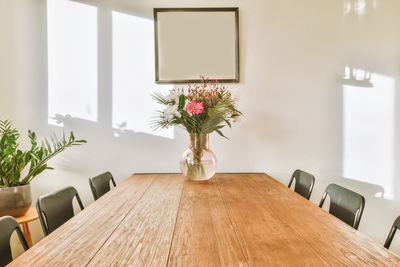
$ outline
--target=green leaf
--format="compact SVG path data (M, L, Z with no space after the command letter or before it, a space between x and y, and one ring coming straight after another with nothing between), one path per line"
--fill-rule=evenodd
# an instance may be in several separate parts
M228 119L224 119L224 120L229 127L230 128L231 128L231 124Z
M182 110L184 108L187 97L186 96L182 94L181 96L180 94L179 101L178 110Z
M51 144L46 138L38 145L37 137L34 131L29 130L27 135L31 144L31 148L28 150L24 150L18 149L19 143L19 132L12 125L10 121L6 120L0 120L0 187L18 186L19 185L27 184L36 176L47 169L54 169L46 164L46 162L53 157L67 148L76 145L80 145L87 142L84 140L77 140L76 142L72 131L68 142L66 138L64 133L61 141L58 140L56 135L54 134L50 136ZM21 175L26 167L28 170L27 175L21 179Z
M215 130L219 135L229 140L229 138L228 138L219 130Z
M152 93L152 98L158 102L160 104L167 105L168 103L167 97L160 93L154 93L153 95Z

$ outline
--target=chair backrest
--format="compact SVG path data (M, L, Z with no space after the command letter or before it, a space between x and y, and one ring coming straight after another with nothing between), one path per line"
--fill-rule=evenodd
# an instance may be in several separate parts
M94 199L95 200L96 200L109 191L110 191L110 180L115 188L116 184L111 173L110 172L106 172L104 173L92 178L89 178L89 182Z
M295 170L292 176L288 186L290 188L292 184L293 181L295 181L295 186L294 191L302 196L307 199L311 199L310 198L314 185L315 181L315 177L313 175L301 170L297 169L298 170Z
M8 264L8 263L12 261L12 254L10 244L10 238L15 230L25 251L29 248L26 240L20 228L18 223L14 217L8 216L4 216L0 218L0 266L4 266Z
M344 222L356 229L358 229L361 218L364 208L365 204L365 200L363 196L355 192L345 188L336 184L330 184L326 189L322 197L319 207L322 207L327 195L328 195L330 199L330 203L329 212L330 213Z
M36 204L40 220L45 236L49 234L60 226L74 216L73 203L73 198L76 197L78 203L81 210L85 209L84 208L80 198L75 188L73 187L67 187L58 191L44 195L39 197Z
M397 217L393 224L391 229L388 235L384 245L385 248L389 249L390 246L397 230L400 228L400 216L398 217Z

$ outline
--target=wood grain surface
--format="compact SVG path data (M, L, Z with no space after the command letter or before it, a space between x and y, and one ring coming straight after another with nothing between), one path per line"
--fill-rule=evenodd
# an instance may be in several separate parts
M266 174L218 174L208 182L189 182L181 174L149 174L133 175L88 207L12 262L9 266L208 266L400 266L400 258L385 248L313 204Z
M181 176L168 175L157 179L136 205L129 213L124 220L98 252L89 265L94 266L104 265L121 266L165 266L167 262L177 214L184 180Z
M90 205L67 222L25 252L10 264L12 266L84 266L93 258L100 248L106 241L150 186L154 182L155 177L136 177L132 179L127 179L112 190Z
M214 180L209 182L186 182L185 184L174 235L169 262L170 266L247 266L246 260L239 243L218 188Z

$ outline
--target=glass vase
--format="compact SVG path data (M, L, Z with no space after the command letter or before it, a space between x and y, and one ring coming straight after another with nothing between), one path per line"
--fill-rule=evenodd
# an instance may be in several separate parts
M217 159L213 151L209 147L209 134L205 134L189 133L189 146L187 150L183 152L182 158L180 162L180 168L182 173L190 180L196 181L207 180L213 177L216 171L217 167Z

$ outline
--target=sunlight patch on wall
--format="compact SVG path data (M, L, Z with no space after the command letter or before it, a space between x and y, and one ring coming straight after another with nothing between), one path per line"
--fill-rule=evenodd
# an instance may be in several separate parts
M379 74L356 69L352 71L347 71L344 78L343 95L343 176L348 178L382 186L385 190L384 197L390 199L394 197L393 185L394 165L394 107L395 82L393 78ZM358 73L353 80L349 75L352 73ZM368 82L360 78L363 76L367 77Z
M79 118L92 121L97 121L97 9L94 7L75 2L68 0L47 0L48 59L48 123L60 126L53 118L57 116L59 118L68 115Z
M364 15L365 15L367 8L371 7L376 10L378 4L378 0L344 0L344 15L348 15L352 13L360 17Z
M112 11L113 49L113 110L112 115L113 127L119 129L145 133L173 139L174 135L173 128L166 129L162 129L155 131L151 128L150 121L154 115L156 110L163 109L151 97L152 92L159 91L163 91L167 92L172 87L169 85L155 85L154 50L154 28L153 21L146 19Z

